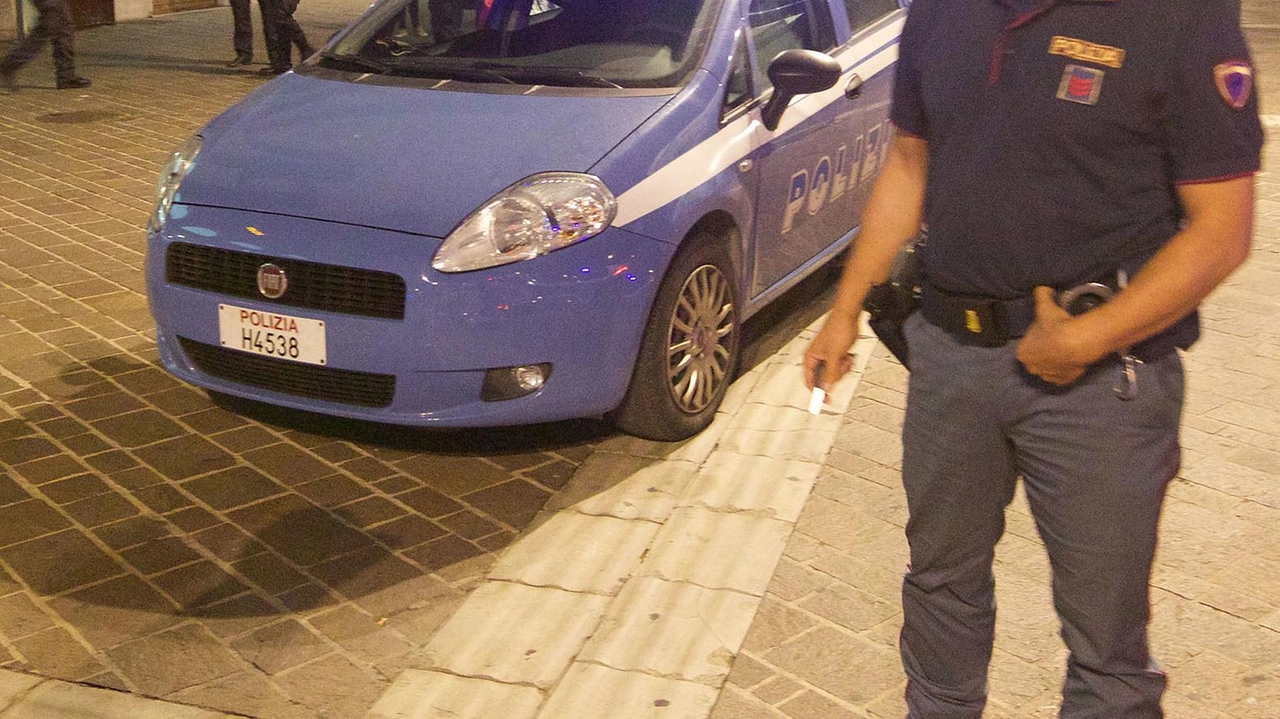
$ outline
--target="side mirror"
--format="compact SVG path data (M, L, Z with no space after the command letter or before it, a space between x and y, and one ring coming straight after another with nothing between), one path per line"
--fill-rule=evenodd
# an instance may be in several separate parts
M775 130L790 100L797 95L819 92L830 88L839 80L842 71L837 61L830 56L820 52L803 49L791 49L779 53L768 66L767 74L773 85L773 94L761 111L764 125L770 130Z

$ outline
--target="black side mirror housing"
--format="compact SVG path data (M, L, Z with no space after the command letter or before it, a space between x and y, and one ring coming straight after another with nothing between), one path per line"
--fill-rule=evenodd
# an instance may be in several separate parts
M779 53L768 66L767 74L773 85L773 94L761 111L763 124L770 130L776 129L787 106L794 96L822 91L834 86L841 76L841 67L835 59L824 53L803 49L791 49Z

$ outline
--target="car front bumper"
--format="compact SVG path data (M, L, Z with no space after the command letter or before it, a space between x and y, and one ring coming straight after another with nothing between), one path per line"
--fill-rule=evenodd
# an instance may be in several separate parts
M675 248L618 228L536 259L466 273L442 274L430 266L439 238L278 215L179 205L162 231L150 236L147 260L148 291L162 363L175 376L205 389L307 411L395 424L453 426L515 425L602 414L616 407L626 391L653 296ZM262 296L249 297L168 281L165 255L176 242L228 256L310 263L359 272L390 273L404 279L403 318L366 316L314 306L294 307ZM323 367L221 347L218 314L220 304L324 322L327 356ZM516 399L485 403L480 397L486 369L550 362L552 373L541 390ZM394 379L389 399L372 407L326 391L354 374ZM291 380L305 375L306 389Z

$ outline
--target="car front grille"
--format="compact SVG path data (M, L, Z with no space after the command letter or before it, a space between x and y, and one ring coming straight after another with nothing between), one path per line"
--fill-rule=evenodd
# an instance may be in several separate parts
M319 366L266 357L198 342L186 338L178 337L181 347L196 368L209 375L236 383L299 397L367 407L385 407L390 405L394 396L396 379L394 375L367 373Z
M402 277L391 273L295 260L179 242L169 244L166 255L166 278L169 283L260 301L265 299L258 289L258 270L263 264L271 263L283 269L288 279L287 289L281 298L266 300L277 304L346 314L389 319L404 319L406 287Z

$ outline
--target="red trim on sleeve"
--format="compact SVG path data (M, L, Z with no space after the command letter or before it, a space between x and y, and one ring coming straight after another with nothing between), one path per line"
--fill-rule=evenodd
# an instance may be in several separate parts
M1216 177L1181 180L1174 182L1175 186L1193 185L1200 184L1207 184L1232 180L1257 175L1257 170Z

